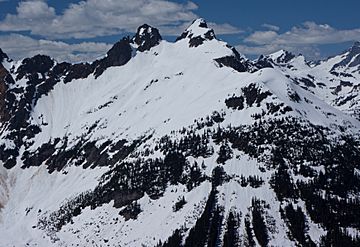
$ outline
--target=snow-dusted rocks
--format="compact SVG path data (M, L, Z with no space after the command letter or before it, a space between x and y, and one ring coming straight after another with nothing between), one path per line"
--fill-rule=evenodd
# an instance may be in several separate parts
M289 52L285 50L281 50L279 51L274 53L268 56L271 60L278 64L284 64L289 62L296 57L295 55L290 52Z
M159 29L157 29L146 24L144 24L138 28L137 32L133 38L132 40L134 44L135 44L138 51L142 52L144 51L149 50L153 47L159 44L162 39L162 38L158 30Z

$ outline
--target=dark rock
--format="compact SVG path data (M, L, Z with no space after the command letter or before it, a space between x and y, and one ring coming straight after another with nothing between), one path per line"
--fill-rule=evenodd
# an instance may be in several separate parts
M64 79L64 83L67 83L75 79L79 79L86 78L94 71L94 66L88 63L82 63L78 64L75 64L70 66L68 69L66 77Z
M272 93L268 91L263 92L253 83L248 86L243 88L242 90L248 106L250 107L255 103L258 105L256 106L260 106L260 103L269 96L273 95L272 94Z
M232 68L237 71L240 72L246 72L247 70L247 68L240 60L233 56L226 56L224 57L215 59L215 61L221 66L219 67L223 67L223 66Z
M94 75L96 79L97 78L108 68L114 66L121 66L125 64L131 59L132 55L132 50L129 37L125 37L120 41L115 44L107 53L106 57L98 61L94 62L92 66L96 67Z
M141 205L136 202L134 202L128 205L118 213L125 218L125 221L127 221L131 219L137 219L137 217L142 211L140 206ZM137 199L137 197L129 197L129 199ZM115 205L114 206L115 208Z
M204 28L208 28L208 26L205 20L203 20L199 23L199 27ZM195 22L194 20L193 24Z
M255 102L256 106L260 106L260 104L263 100L272 95L272 93L268 91L263 92L253 83L243 88L242 89L243 96L234 96L225 100L225 103L229 109L230 108L237 110L241 110L244 109L245 103L250 107L252 107Z
M198 37L191 38L189 41L189 47L197 47L203 44L203 43L206 39L200 36L196 36Z
M360 65L360 42L355 42L352 47L348 50L346 51L347 55L342 61L334 65L331 70L332 71L340 67L346 67L346 66L350 67L354 67Z
M300 78L299 81L303 83L306 87L311 87L315 88L316 86L310 79L306 78Z
M197 47L201 45L207 40L211 40L216 39L216 37L213 29L208 28L206 21L202 19L197 19L199 20L194 20L190 27L177 38L176 41L178 41L187 38L189 39L189 47ZM196 27L203 29L203 33L195 33L191 32L191 27L195 25L199 25Z
M231 108L235 110L240 110L244 109L244 97L240 96L241 97L232 97L225 100L225 103L228 108Z
M349 64L349 67L355 67L359 65L360 65L360 55L357 55L355 59Z
M354 84L349 81L342 81L341 79L340 84L341 86L348 87L352 87L353 85Z
M190 38L189 43L189 47L197 47L201 45L207 40L212 40L216 38L214 31L211 29L209 29L204 35L204 37L200 36L202 35L194 36L194 34L193 33L189 33L191 34L187 36Z
M278 63L287 63L291 61L292 59L296 57L295 55L290 52L286 51L284 51L282 55L277 58L276 58L275 62Z
M255 63L255 67L259 68L257 69L269 68L273 68L273 66L269 59L266 57L262 55L261 55Z
M132 40L135 44L139 45L138 46L137 50L141 52L148 50L149 50L153 47L159 44L162 39L158 29L152 27L146 24L142 25L138 29L136 34Z
M211 40L215 38L216 38L214 31L212 29L210 30L204 34L205 39L207 40Z
M291 101L299 103L301 101L301 97L299 96L297 92L293 91L288 91L288 95Z
M352 94L342 97L335 102L337 106L341 106L344 105L350 101L356 98L358 96L355 94Z
M10 116L8 107L6 103L6 96L8 89L8 85L7 81L8 81L10 77L12 79L11 75L8 72L2 65L1 63L0 66L0 123L3 123L9 120Z
M220 66L221 67L223 66L232 68L237 71L240 72L247 72L245 71L251 72L257 70L255 69L257 68L253 69L254 67L252 63L248 60L241 57L241 56L235 48L229 45L227 45L228 48L232 50L233 54L232 56L227 56L220 58L215 59L215 60Z
M180 40L184 39L188 36L189 32L183 32L180 36L176 38L175 42L179 41Z
M269 112L269 114L274 114L279 111L280 111L281 107L281 105L272 103L266 103L267 108Z
M26 75L31 78L38 78L38 73L39 73L44 77L45 77L45 73L49 72L49 70L53 67L54 63L54 62L49 56L41 55L36 55L35 57L29 58L24 59L22 63L16 72L17 74L16 80L20 80L21 79Z
M1 48L0 49L0 63L2 63L5 59L9 59L9 58L6 53L3 52Z

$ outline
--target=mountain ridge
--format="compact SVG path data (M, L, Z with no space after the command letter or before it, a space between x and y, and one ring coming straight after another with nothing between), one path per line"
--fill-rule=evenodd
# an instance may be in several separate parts
M0 238L0 245L61 246L81 245L130 246L323 246L339 245L356 246L359 242L360 225L357 221L360 189L359 166L360 152L358 103L359 74L355 70L348 71L346 66L337 68L336 73L331 69L342 57L313 66L302 57L281 52L278 57L264 56L256 61L250 61L225 42L219 40L203 19L198 19L173 43L162 40L157 29L144 24L133 38L124 37L102 58L92 63L75 64L59 63L48 57L40 55L20 62L5 62L0 80L0 117L0 148L0 235L17 236L21 230L21 238Z

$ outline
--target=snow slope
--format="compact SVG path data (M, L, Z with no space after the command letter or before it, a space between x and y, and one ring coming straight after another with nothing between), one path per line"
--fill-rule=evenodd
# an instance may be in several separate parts
M354 76L348 79L352 84L334 95L333 90L345 77L331 74L333 66L343 60L346 55L332 58L315 66L307 63L302 56L276 61L280 57L284 57L284 50L267 57L274 67L238 72L230 63L222 64L216 59L230 57L239 62L257 63L238 58L232 47L217 39L204 20L200 19L195 21L175 43L160 41L148 50L140 51L137 44L132 44L135 53L125 65L108 67L98 78L92 73L85 77L65 82L65 75L46 93L33 102L26 125L17 130L6 122L0 124L0 147L4 146L3 158L14 145L19 149L15 166L9 170L4 167L6 160L0 161L0 246L155 246L168 240L176 230L180 230L183 244L191 247L192 229L200 235L197 225L208 210L208 235L202 236L207 246L212 246L210 239L214 237L219 245L225 245L225 238L230 231L229 220L230 211L238 216L234 246L244 246L254 240L255 245L284 246L300 246L311 242L318 246L324 237L335 236L327 223L314 218L308 207L312 200L306 199L300 187L300 181L315 181L322 172L332 174L325 165L317 163L316 155L292 160L308 143L312 152L332 152L346 134L358 141L360 124L356 116L359 78L359 72L344 70ZM302 149L290 150L282 159L295 187L299 186L299 195L281 197L273 181L280 168L274 160L276 148L284 148L278 138L285 137L291 143L300 143ZM290 204L300 208L306 219L307 229L304 234L304 240L293 236L291 225L279 208L283 210ZM32 81L27 77L16 79L20 63L3 63L16 82L8 88L26 88ZM185 158L180 178L166 172L178 161L165 162L172 152L180 153ZM21 135L23 141L18 148L11 135L36 125L41 131L33 135ZM191 135L206 135L201 140L207 151L197 156L200 148L189 141L187 148L180 148ZM256 210L260 210L261 218L265 225L266 239L261 237ZM261 138L259 126L266 127L269 134L275 127L276 135ZM154 173L164 174L155 178L153 187L142 181ZM355 236L360 233L359 225L349 224L341 227L353 231ZM234 138L238 134L254 135L251 140L239 145L243 137ZM356 98L339 105L340 97L345 97L356 93ZM306 176L300 171L300 166L309 167L313 175ZM199 166L201 178L193 179L191 173ZM178 211L173 208L183 197L186 202ZM356 199L360 195L357 187L348 190ZM316 86L306 86L300 79L305 77ZM258 183L244 182L242 177L258 179ZM216 183L217 169L223 170L220 181ZM350 155L348 160L356 160L359 150ZM229 135L226 139L216 134L220 131ZM288 131L282 124L298 127ZM217 226L218 232L212 232L210 225ZM152 169L153 162L163 164ZM140 37L147 30L140 28ZM346 162L339 158L340 167ZM38 76L49 76L50 71ZM299 138L296 130L302 130ZM215 221L217 213L221 220ZM118 146L124 139L126 144ZM49 169L50 164L56 168Z

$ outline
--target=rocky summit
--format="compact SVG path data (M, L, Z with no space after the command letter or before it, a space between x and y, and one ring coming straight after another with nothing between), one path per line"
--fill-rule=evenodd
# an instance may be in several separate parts
M0 49L0 246L147 246L151 247L280 246L360 246L360 51L358 42L344 53L316 63L284 50L251 61L227 43L218 39L204 19L197 19L173 42L163 41L157 29L145 24L139 27L134 37L123 37L101 58L93 62L74 64L59 62L46 55L39 55L14 62Z

